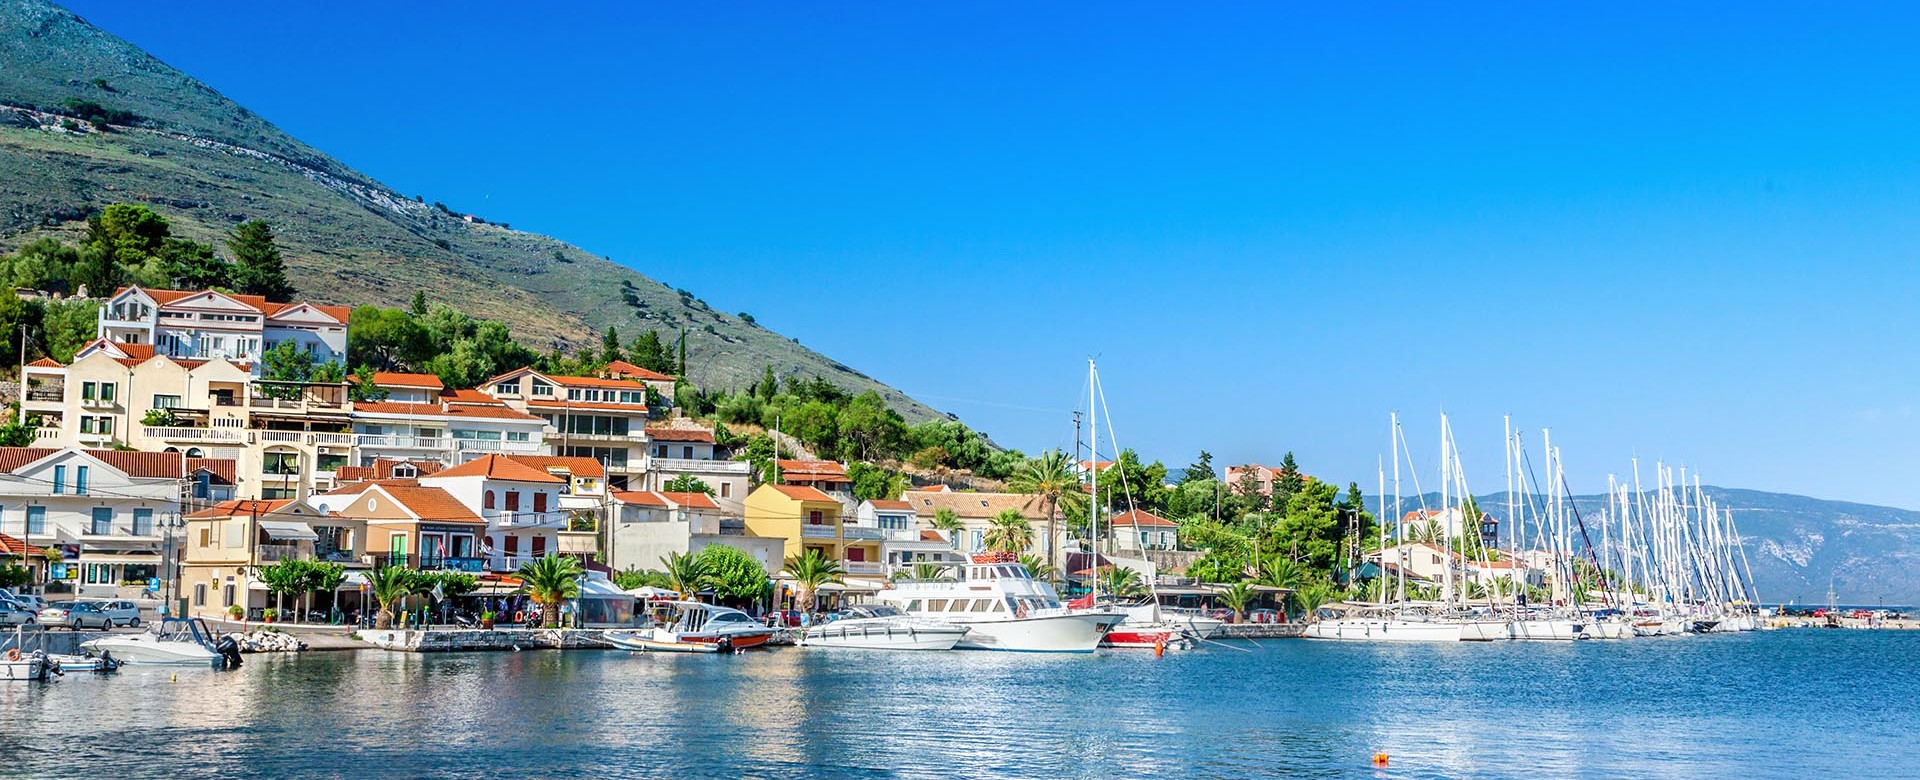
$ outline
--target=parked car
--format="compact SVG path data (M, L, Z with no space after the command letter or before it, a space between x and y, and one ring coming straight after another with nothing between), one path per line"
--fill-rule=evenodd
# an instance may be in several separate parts
M1276 623L1283 622L1278 612L1272 609L1263 608L1250 611L1247 616L1248 622L1253 623Z
M64 627L74 630L93 628L107 629L112 627L115 621L100 609L100 602L60 602L51 605L38 614L39 622L49 627Z
M797 610L775 610L767 616L775 625L789 627L798 627L801 623L801 613Z
M43 596L35 594L15 594L9 597L10 599L28 610L36 613L47 606L47 601Z
M141 625L142 620L140 607L136 602L125 600L99 602L100 611L109 617L114 624L137 627Z
M1228 622L1234 622L1234 614L1233 610L1225 608L1215 608L1209 612L1207 616L1213 619Z
M37 612L25 605L13 600L0 598L0 626L30 625L37 622Z

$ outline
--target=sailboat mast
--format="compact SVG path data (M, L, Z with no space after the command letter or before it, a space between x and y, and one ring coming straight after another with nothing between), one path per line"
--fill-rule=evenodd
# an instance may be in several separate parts
M1095 360L1088 358L1088 379L1089 399L1088 414L1090 429L1088 470L1090 486L1089 519L1089 548L1091 552L1088 563L1088 570L1094 573L1089 577L1091 602L1097 600L1100 553L1098 549L1099 511L1098 474L1098 430L1099 418L1096 398L1097 392Z

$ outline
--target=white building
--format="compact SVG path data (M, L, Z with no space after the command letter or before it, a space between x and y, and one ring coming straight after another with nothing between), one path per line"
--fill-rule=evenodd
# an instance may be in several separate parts
M165 576L166 524L180 517L183 493L192 497L198 485L207 502L231 493L231 485L220 486L233 472L233 462L190 459L181 454L67 448L0 448L0 532L18 536L33 545L61 552L64 560L53 563L51 581L70 584L78 596L111 597L122 594L121 584L143 591L147 582Z
M1108 522L1113 541L1113 549L1120 551L1173 550L1178 547L1178 524L1141 510L1131 510L1111 518Z
M204 291L149 290L135 286L120 289L100 309L97 336L120 343L152 346L157 354L178 358L219 359L251 364L257 375L261 353L289 339L313 354L318 362L345 362L350 308L302 303L274 303L257 296Z
M611 544L609 565L616 569L636 568L659 569L666 555L697 553L708 546L723 545L740 550L761 563L771 577L783 567L784 539L746 535L738 513L729 513L708 494L649 491L614 491L611 495Z
M644 484L650 490L661 490L676 477L689 476L698 479L713 490L713 496L723 509L737 515L744 511L744 498L749 491L751 465L745 462L733 460L726 448L717 444L712 429L658 426L645 428L649 455Z
M500 455L487 455L418 479L420 486L440 488L487 522L483 551L492 571L515 571L521 563L552 553L580 555L593 553L594 533L569 533L569 512L562 507L561 498L570 487L570 480Z
M953 565L964 563L966 557L954 549L951 541L940 532L924 527L912 504L904 500L882 500L864 500L856 506L844 532L848 538L864 538L868 533L880 539L881 557L888 573L911 569L915 564L926 563Z

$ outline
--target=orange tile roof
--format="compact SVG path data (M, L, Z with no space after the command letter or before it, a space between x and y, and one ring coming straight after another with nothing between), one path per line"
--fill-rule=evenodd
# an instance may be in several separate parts
M86 449L84 452L133 477L183 479L187 472L186 463L181 453ZM0 447L0 471L11 472L60 451L55 448L26 448ZM218 459L226 464L230 475L233 461L229 459Z
M807 486L783 485L768 485L773 489L792 499L804 501L816 501L837 502L833 497L815 488Z
M646 386L639 380L595 377L540 375L562 386L573 387L589 387L622 389L640 391L644 392Z
M906 510L911 511L913 508L909 502L902 500L871 500L870 502L874 508L885 510Z
M503 402L481 391L474 389L460 389L456 390L443 390L439 399L444 403L471 404L493 406L505 406Z
M28 364L28 367L49 368L60 368L65 366L49 357L43 357Z
M709 509L719 509L718 505L711 496L703 492L663 492L659 493L682 507L689 507Z
M232 500L219 503L208 509L187 515L188 518L219 518L269 514L294 502L290 499L278 500Z
M623 360L609 362L602 371L615 378L628 378L640 380L667 381L676 381L675 377L645 368Z
M648 438L657 441L715 443L714 433L710 430L663 427L647 427L646 432Z
M357 495L377 486L419 486L418 480L410 478L389 478L385 479L364 479L345 483L323 495Z
M589 457L529 455L511 454L503 456L516 462L542 470L563 469L574 477L605 478L605 468L599 461Z
M353 403L353 411L357 413L400 415L417 417L429 416L535 421L541 418L500 405L415 403L366 401Z
M377 488L397 501L410 512L424 521L447 523L472 523L484 525L486 521L443 489L416 485L380 484Z
M443 469L444 465L438 461L430 460L414 460L383 458L376 458L369 466L341 466L336 471L336 479L342 482L391 479L395 468L403 464L413 466L417 475L431 475Z
M439 472L434 477L463 477L480 476L490 479L509 481L543 483L566 483L565 479L550 474L543 470L516 461L506 456L490 454Z
M920 540L924 542L947 542L948 540L941 536L939 532L935 530L922 529L920 532Z
M186 458L186 469L189 474L205 469L213 475L215 484L236 485L237 465L234 459Z
M22 540L6 534L0 534L0 554L21 557L36 557L47 558L51 557L46 549L28 544Z
M926 492L941 493L954 492L950 486L943 484L935 484L909 488L910 492Z
M445 386L437 375L428 374L390 372L376 372L372 378L373 384L381 386L425 388L440 390Z
M1178 526L1173 522L1141 510L1131 510L1111 519L1110 525L1115 526L1148 527L1156 527L1173 528Z
M171 290L140 288L158 304L164 306L192 297L208 293L229 299L253 309L269 318L302 305L308 305L343 323L349 322L351 308L346 306L314 304L268 302L263 296L220 292L207 290L195 291ZM116 290L113 297L117 297L131 288L123 287Z
M614 491L610 494L617 501L621 503L646 506L668 506L669 502L664 495L654 491Z

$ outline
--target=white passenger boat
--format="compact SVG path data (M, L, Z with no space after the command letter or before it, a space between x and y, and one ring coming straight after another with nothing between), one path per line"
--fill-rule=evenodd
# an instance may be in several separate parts
M199 665L218 666L228 661L238 666L238 652L230 640L218 639L200 618L166 618L143 633L110 635L82 643L81 647L88 655L132 665Z
M969 626L912 617L896 606L885 604L854 606L840 619L806 628L796 643L808 647L911 650L950 650L970 632Z
M910 616L964 625L971 630L956 644L956 648L1000 651L1092 653L1102 636L1126 617L1115 611L1065 609L1051 584L1034 580L1013 555L982 553L962 568L963 579L956 581L897 581L876 597L898 607Z
M764 645L775 632L740 610L692 601L660 602L671 611L665 625L652 628L606 632L604 639L616 648L638 651L696 653L707 653L740 650Z

